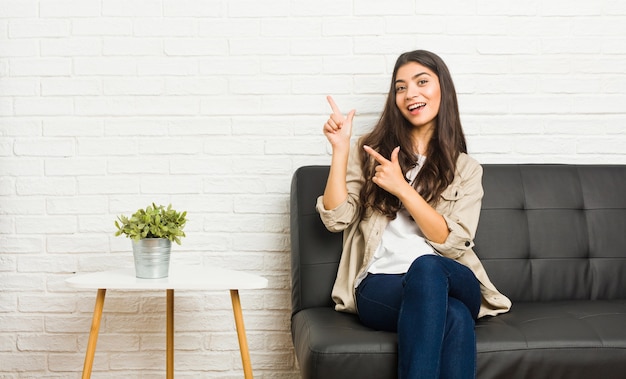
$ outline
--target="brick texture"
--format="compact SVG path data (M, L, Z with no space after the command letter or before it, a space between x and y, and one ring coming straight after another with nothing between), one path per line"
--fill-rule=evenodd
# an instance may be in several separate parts
M440 2L349 0L0 0L0 378L79 378L96 292L71 290L63 281L74 274L133 265L129 240L113 237L115 216L130 213L154 201L189 211L188 235L181 246L175 245L173 261L245 270L269 278L268 289L241 293L253 367L257 378L294 379L299 375L290 339L289 186L293 170L304 164L329 164L328 145L320 130L330 111L324 96L331 93L344 111L356 108L355 134L365 134L379 116L396 56L405 51L421 48L435 51L447 61L455 81L470 153L482 163L626 163L626 5L616 0L600 2L555 0L518 3L493 0L445 0ZM165 367L164 294L109 291L94 367L94 378L161 378ZM241 364L228 293L180 292L176 304L176 371L179 378L241 378Z

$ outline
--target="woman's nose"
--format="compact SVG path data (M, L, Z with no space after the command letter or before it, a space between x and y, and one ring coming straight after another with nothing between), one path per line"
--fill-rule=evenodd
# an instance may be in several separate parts
M409 84L407 87L406 96L407 99L411 99L416 97L419 95L419 91L417 87L413 85Z

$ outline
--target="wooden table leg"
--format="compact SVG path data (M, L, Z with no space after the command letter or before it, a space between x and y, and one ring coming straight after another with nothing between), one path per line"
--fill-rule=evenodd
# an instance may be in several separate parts
M236 327L239 343L245 379L252 379L253 376L246 335L245 330L241 305L238 290L230 290L232 304Z
M99 332L106 291L106 289L98 289L92 320L91 328L85 357L82 379L90 379L94 360L96 346Z
M167 289L167 303L166 305L167 309L166 324L167 322L166 333L166 379L174 379L174 289Z

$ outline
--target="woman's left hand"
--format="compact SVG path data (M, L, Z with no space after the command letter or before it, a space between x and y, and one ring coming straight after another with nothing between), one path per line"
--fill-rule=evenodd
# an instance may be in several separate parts
M379 164L375 169L376 172L372 180L378 186L390 193L398 197L403 189L409 186L403 174L398 160L398 156L400 148L399 146L394 149L391 154L391 160L388 160L369 146L365 145L363 147L366 152L376 160Z

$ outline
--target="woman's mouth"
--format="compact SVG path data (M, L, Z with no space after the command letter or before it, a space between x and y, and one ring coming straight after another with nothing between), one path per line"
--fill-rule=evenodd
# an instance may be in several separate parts
M422 109L422 108L426 106L426 103L421 102L419 103L415 103L408 106L408 110L411 112L418 111Z

